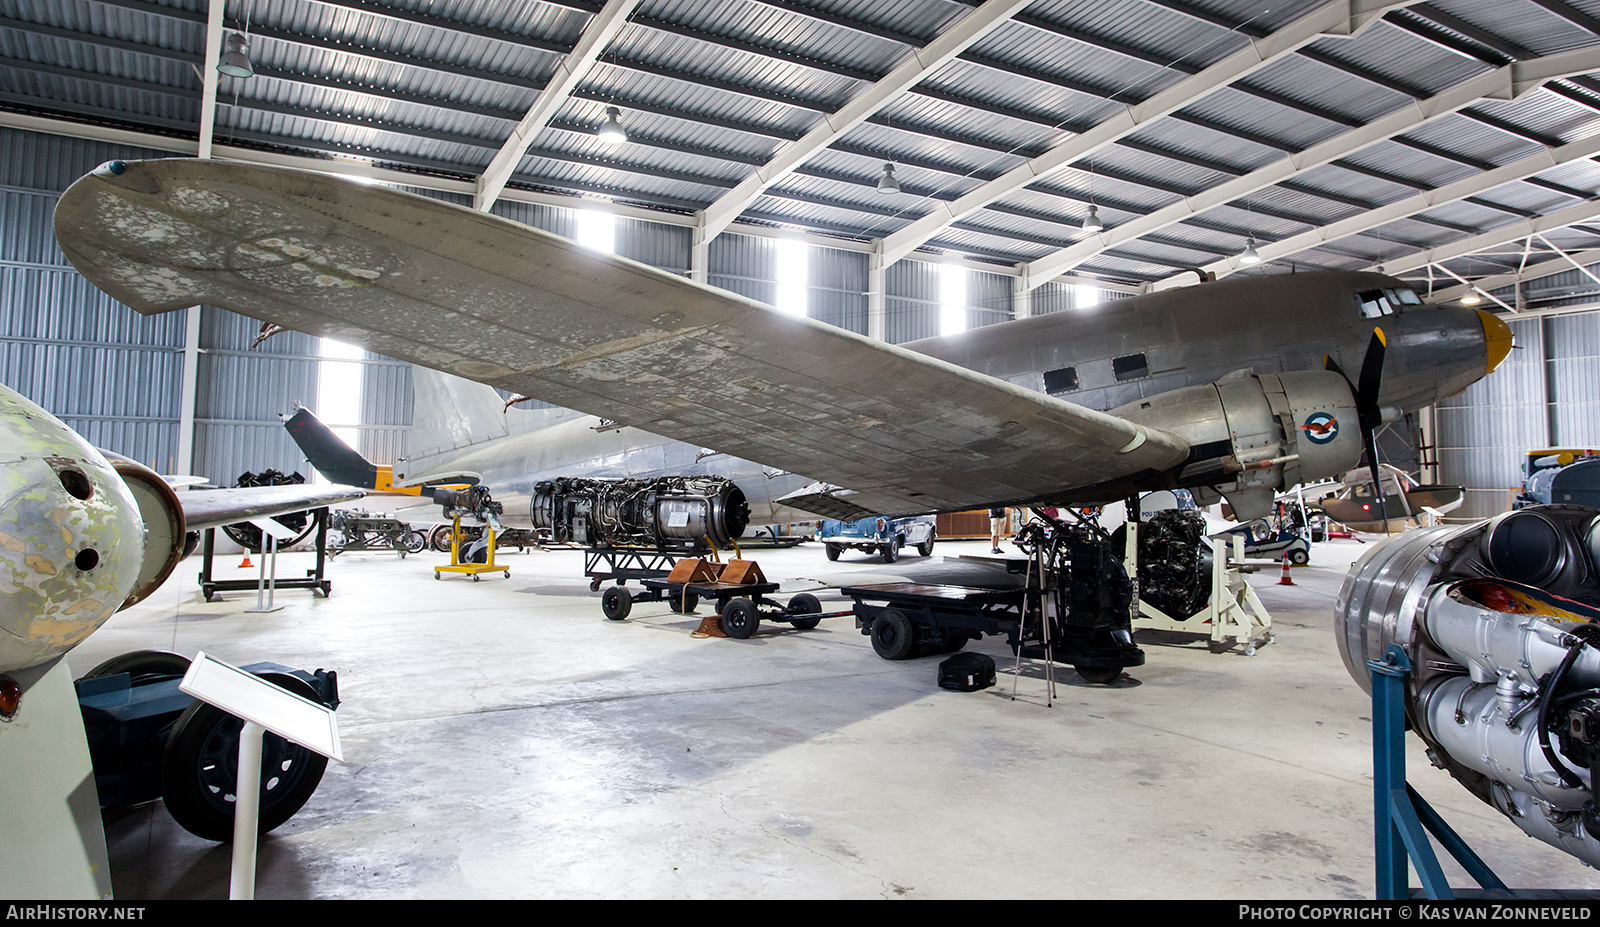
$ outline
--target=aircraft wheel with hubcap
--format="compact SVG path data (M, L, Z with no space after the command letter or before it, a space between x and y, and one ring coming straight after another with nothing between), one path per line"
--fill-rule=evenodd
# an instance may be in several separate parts
M799 593L789 600L787 608L790 614L817 615L821 610L820 600L814 595L809 593ZM820 622L820 617L803 617L794 619L790 622L797 630L809 630L815 628Z
M1301 549L1292 549L1287 554L1291 563L1295 565L1306 565L1309 561L1309 552Z
M729 600L723 610L721 618L721 628L728 637L739 639L749 639L759 627L760 618L754 603L747 597L737 597Z
M226 842L233 838L239 736L243 723L239 718L207 703L196 700L176 721L164 749L160 773L162 798L174 820L187 831L203 839ZM327 764L327 757L268 732L264 735L262 747L262 792L259 810L259 833L267 833L291 818L316 790ZM318 701L314 689L298 677L276 673L262 673L260 677L310 701Z
M188 658L176 653L154 650L140 650L122 654L111 658L94 667L81 677L79 681L101 678L126 673L135 678L150 675L184 675L192 662Z
M870 629L871 642L875 651L881 658L888 660L902 660L911 656L915 648L915 628L909 617L903 612L894 608L888 608L883 610L873 622Z
M623 586L612 586L605 591L602 596L602 610L607 618L614 621L620 621L625 619L631 611L632 600L631 593Z

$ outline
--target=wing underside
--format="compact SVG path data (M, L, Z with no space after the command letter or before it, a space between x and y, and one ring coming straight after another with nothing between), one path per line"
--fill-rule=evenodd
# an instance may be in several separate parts
M184 513L187 530L194 531L242 522L252 519L308 510L363 497L365 492L348 487L317 488L299 485L287 486L247 487L208 490L192 489L178 494Z
M56 233L68 258L93 283L142 312L168 311L203 302L297 330L363 345L367 349L847 488L853 509L876 512L955 510L1002 502L1050 499L1066 490L1173 467L1183 461L1188 446L1175 437L811 320L788 317L750 300L620 258L589 252L569 240L451 204L305 172L190 160L127 162L119 175L103 168L79 181L60 199Z

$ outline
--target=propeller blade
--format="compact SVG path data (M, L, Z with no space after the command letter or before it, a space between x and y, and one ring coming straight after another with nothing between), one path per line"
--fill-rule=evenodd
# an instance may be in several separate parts
M1371 427L1376 428L1380 416L1378 405L1384 360L1386 355L1386 337L1380 328L1374 328L1361 368L1357 393L1358 410L1364 422L1371 418Z

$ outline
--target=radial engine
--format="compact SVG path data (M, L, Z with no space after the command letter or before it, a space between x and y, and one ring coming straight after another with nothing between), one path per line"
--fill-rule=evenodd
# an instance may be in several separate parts
M720 477L679 476L675 477L615 479L583 478L559 478L537 483L533 494L532 517L534 527L554 540L596 546L643 546L661 548L704 548L708 543L718 548L729 548L749 524L749 508L744 492L731 480Z
M1379 660L1391 643L1403 649L1413 669L1406 681L1406 712L1411 729L1427 743L1429 759L1528 833L1594 866L1600 866L1600 816L1595 787L1600 780L1600 603L1600 509L1571 505L1545 505L1516 510L1473 525L1421 529L1400 535L1367 552L1348 572L1336 604L1336 634L1348 672L1370 693L1369 660Z

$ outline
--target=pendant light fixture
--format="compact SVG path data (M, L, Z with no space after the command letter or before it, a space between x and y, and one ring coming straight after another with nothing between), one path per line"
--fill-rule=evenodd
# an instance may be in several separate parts
M882 194L896 194L902 192L894 171L894 164L885 161L882 168L882 173L877 184L877 191Z
M226 76L241 78L253 77L253 66L248 56L248 45L246 37L239 33L229 33L225 41L225 48L216 65L218 72Z
M1240 265L1252 265L1260 263L1261 259L1256 247L1256 243L1253 236L1248 236L1245 249L1238 257L1238 261Z
M1098 214L1098 210L1096 205L1090 204L1088 208L1087 214L1082 224L1082 229L1087 232L1098 233L1104 229L1104 224Z
M627 141L628 135L620 123L620 110L614 106L607 106L605 110L607 118L605 122L599 129L597 133L598 138L602 143L613 146Z

